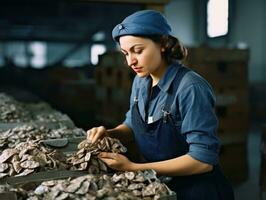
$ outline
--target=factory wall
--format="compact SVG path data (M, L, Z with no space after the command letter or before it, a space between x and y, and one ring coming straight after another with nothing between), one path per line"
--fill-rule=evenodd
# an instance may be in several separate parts
M186 0L173 0L165 7L165 14L169 20L170 24L172 25L174 34L185 44L190 46L205 45L224 46L222 47L250 48L249 75L249 80L251 83L260 82L266 82L266 60L264 57L264 53L266 50L266 40L265 36L266 28L266 21L261 19L265 19L266 15L265 11L266 7L266 1L262 0L255 0L251 2L247 0L230 1L230 17L229 34L227 38L217 39L207 39L205 32L205 26L206 24L205 19L206 13L204 12L205 6L205 1Z

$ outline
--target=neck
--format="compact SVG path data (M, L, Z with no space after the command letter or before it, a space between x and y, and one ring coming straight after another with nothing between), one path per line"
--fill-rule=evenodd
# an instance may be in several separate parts
M157 85L160 79L157 77L155 77L151 75L152 79L152 87L153 87Z
M157 70L150 74L150 75L152 79L152 87L156 85L157 85L161 78L164 74L166 71L168 67L167 63L163 62Z

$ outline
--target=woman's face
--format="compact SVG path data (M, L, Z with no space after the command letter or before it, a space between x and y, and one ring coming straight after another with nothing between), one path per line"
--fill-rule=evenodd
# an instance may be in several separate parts
M161 54L162 50L159 44L155 43L151 39L134 36L121 36L119 40L122 53L125 55L128 66L132 68L137 74L138 76L143 77L150 75L158 76L162 73L162 69L166 67L164 60L162 58Z

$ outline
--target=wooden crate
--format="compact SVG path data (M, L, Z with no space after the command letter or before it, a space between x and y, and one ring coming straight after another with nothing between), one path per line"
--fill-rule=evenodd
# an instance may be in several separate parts
M215 108L217 116L219 120L219 125L218 130L219 134L225 134L229 133L233 131L241 131L247 133L249 129L250 125L250 121L248 96L248 92L245 90L241 89L235 90L228 89L221 93L216 95L217 101L216 107Z
M125 58L123 54L119 51L109 51L99 56L99 64L97 65L102 66L111 67L113 68L123 66L127 66Z
M228 178L232 184L236 185L243 182L247 180L248 176L248 167L247 154L247 150L246 141L238 141L240 142L235 141L231 143L230 144L227 140L227 144L222 145L220 155L220 163L223 170L225 174Z
M96 82L96 84L100 86L109 87L113 88L116 87L116 82L114 81L116 78L115 67L107 66L97 66L95 70L95 75L94 75Z
M266 124L263 124L262 127L261 147L261 158L260 175L260 180L259 178L260 185L260 189L261 199L264 200L266 199Z
M129 108L129 102L125 103L119 102L118 103L108 102L108 100L106 100L101 102L101 106L98 110L97 117L98 120L103 121L101 122L107 125L114 126L115 126L123 122L125 118L125 115Z
M246 134L248 134L247 133L249 129L249 120L248 116L238 116L240 117L232 118L221 118L219 119L218 132L220 135L229 134L233 131L237 131L238 132L240 131Z
M250 87L250 102L252 109L252 117L257 120L263 122L265 122L266 116L266 82L259 82L257 83L252 83Z
M242 50L238 49L222 48L199 47L192 47L188 49L189 55L188 59L189 61L193 61L196 63L205 62L203 63L210 62L210 63L222 61L227 62L244 62L248 60L249 60L249 50L247 49Z
M132 70L128 67L122 66L115 67L109 66L108 67L104 66L97 66L94 77L95 77L96 83L99 86L107 87L112 88L122 88L128 90L132 89L131 88L132 83L135 76L135 75Z
M245 107L245 108L249 106L249 101L248 96L249 98L249 93L247 89L245 88L236 88L236 89L229 87L225 87L215 90L216 100L216 105L220 106L228 106L233 105L236 107Z
M121 68L116 68L115 72L116 74L115 80L113 81L116 81L116 88L121 88L125 90L130 91L131 89L132 84L135 76L135 73L128 67L119 67Z
M220 48L198 47L200 48L189 48L189 53L188 58L183 63L197 72L205 78L213 87L217 92L221 88L233 88L237 89L244 88L248 88L248 72L249 50L230 49Z
M189 64L189 67L196 71L197 72L209 81L210 83L215 85L216 83L225 84L229 82L230 83L234 83L238 85L242 83L242 86L247 84L247 64L241 63L224 63L222 64L218 62L219 63L195 63Z

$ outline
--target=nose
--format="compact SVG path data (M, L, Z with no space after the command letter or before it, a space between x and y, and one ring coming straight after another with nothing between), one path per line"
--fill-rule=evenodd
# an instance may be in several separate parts
M127 63L129 67L131 67L135 65L136 65L137 61L137 60L134 56L130 55L128 55L127 59Z

